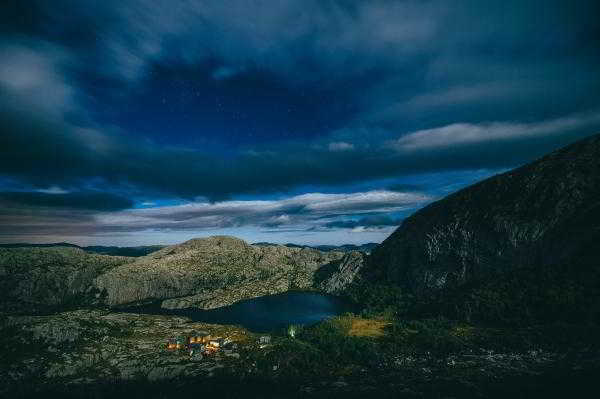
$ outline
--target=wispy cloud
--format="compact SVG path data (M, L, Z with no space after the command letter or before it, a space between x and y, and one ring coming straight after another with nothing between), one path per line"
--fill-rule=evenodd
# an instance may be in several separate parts
M477 124L465 123L456 123L441 127L422 130L410 133L390 143L392 147L398 150L423 150L445 148L471 144L490 143L504 140L519 139L523 140L534 137L544 137L562 134L582 127L600 124L600 111L588 114L577 115L534 123L500 122L481 123Z
M145 228L170 228L174 229L207 228L248 225L261 226L302 226L318 224L328 225L325 219L343 215L354 215L393 212L416 208L431 200L427 195L415 192L407 193L379 190L359 193L334 194L310 193L279 200L265 201L227 201L212 203L205 202L171 206L131 210L98 216L97 221L100 225L117 225L140 229ZM370 219L372 223L378 219Z
M24 236L29 235L44 236L90 236L117 233L153 231L192 231L199 232L230 228L254 228L265 232L314 231L336 229L354 229L360 226L379 228L392 226L396 221L384 215L391 212L407 211L419 208L432 199L428 196L417 192L404 193L381 190L364 192L339 194L310 193L277 200L251 201L194 202L180 205L112 211L106 203L99 213L75 209L50 211L46 208L24 208L22 200L20 206L13 204L0 214L1 225L0 235ZM40 201L50 201L47 197L35 198L27 203L31 206L38 206ZM359 222L341 223L346 217L359 216ZM71 203L80 206L75 200L71 199ZM45 194L54 198L57 194ZM67 199L57 199L63 202Z
M334 152L339 151L350 151L354 149L354 145L350 143L344 142L333 142L328 145L329 150Z

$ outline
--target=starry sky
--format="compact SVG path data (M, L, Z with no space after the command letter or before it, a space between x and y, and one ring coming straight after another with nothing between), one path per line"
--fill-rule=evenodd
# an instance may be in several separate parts
M470 184L525 163L576 140L600 132L600 8L597 1L474 1L228 0L224 1L60 0L4 0L0 6L0 242L69 242L84 245L133 245L177 243L192 238L226 233L253 242L328 244L380 242L408 216L425 205Z

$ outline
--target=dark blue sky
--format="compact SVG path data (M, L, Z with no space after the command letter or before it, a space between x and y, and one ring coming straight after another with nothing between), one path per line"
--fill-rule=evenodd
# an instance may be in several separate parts
M381 241L406 217L422 206L464 186L529 161L563 145L600 131L599 27L597 2L533 1L318 1L314 0L246 1L38 1L25 2L8 0L0 9L0 241L67 242L126 245L175 242L195 236L230 233L252 241L334 243Z

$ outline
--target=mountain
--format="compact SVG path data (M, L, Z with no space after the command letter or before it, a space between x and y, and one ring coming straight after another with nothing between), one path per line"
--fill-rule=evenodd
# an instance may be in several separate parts
M83 249L83 247L70 243L63 242L59 243L46 243L42 244L24 243L16 243L0 244L0 248L44 248L65 247L69 247L74 248Z
M215 236L207 238L189 240L181 244L168 247L144 257L137 258L134 262L118 266L97 277L96 287L107 294L107 303L112 306L130 305L152 301L160 301L163 308L171 309L193 307L208 309L229 305L240 300L279 293L294 289L314 289L328 285L322 282L336 274L337 283L330 286L332 290L338 290L347 283L339 282L339 268L344 265L343 259L348 256L362 260L362 254L355 252L348 254L341 252L324 252L309 248L291 248L284 246L255 246L233 237ZM326 265L328 271L319 275L319 279L315 281L315 272Z
M482 181L427 206L405 220L400 227L372 252L363 271L366 281L395 285L418 298L437 298L433 307L446 310L454 316L486 318L506 317L507 313L535 313L534 317L555 317L559 314L574 317L597 317L600 312L598 297L600 256L597 245L600 240L600 136L596 135L575 143L524 166Z
M60 246L49 244L12 248L0 248L0 312L39 313L82 307L107 306L118 307L154 303L170 309L192 307L207 309L230 305L237 301L296 289L340 293L349 285L362 265L364 255L359 252L320 251L312 248L292 248L277 245L255 246L233 237L217 236L207 238L195 239L139 257L110 256L91 253L72 245Z
M375 243L369 243L357 245L353 244L333 245L318 245L316 246L302 245L290 243L282 244L281 245L291 248L311 248L316 249L322 251L337 251L346 252L357 251L361 252L368 253L379 244ZM275 246L281 244L276 244L268 242L258 242L251 245L258 246Z
M15 243L13 244L0 244L0 248L43 248L66 247L77 248L89 252L106 255L136 257L148 255L148 254L159 250L165 247L164 245L139 246L133 247L103 246L86 246L84 247L68 243L55 243L41 244L19 243Z

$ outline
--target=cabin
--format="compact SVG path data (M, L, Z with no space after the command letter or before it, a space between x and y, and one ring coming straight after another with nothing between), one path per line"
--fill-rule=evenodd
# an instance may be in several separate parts
M259 343L262 345L266 345L270 344L271 340L271 336L267 335L263 336L262 335L259 339Z
M176 339L171 339L167 340L166 348L169 350L176 350L177 348L177 343Z
M204 331L193 331L189 334L187 342L189 344L204 344L208 343L211 339L212 338L210 334L208 332Z
M179 337L167 339L166 348L169 350L177 350L182 349L186 347L186 337L180 336Z

